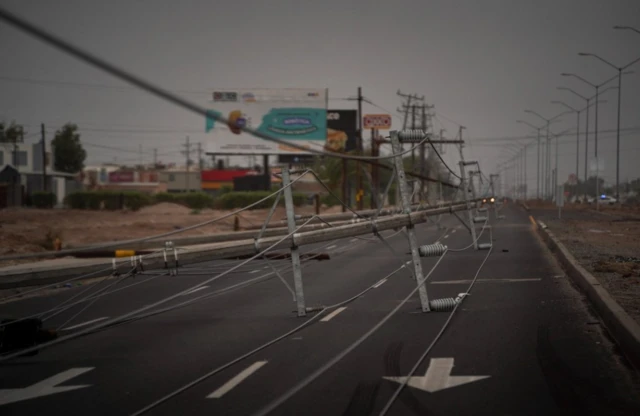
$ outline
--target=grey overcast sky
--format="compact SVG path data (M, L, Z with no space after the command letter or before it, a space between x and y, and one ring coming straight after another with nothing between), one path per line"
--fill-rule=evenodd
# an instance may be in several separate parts
M1 6L141 77L170 89L184 91L183 96L203 105L214 87L298 87L329 88L331 108L355 108L355 103L339 99L355 95L359 85L368 99L392 112L401 104L396 90L424 95L437 112L436 129L445 128L449 137L457 135L457 122L466 126L467 156L479 160L484 170L495 171L496 163L506 159L506 144L524 143L520 138L535 132L514 120L523 119L539 126L543 121L522 111L530 108L549 118L565 110L549 101L560 100L581 109L585 102L570 93L556 90L558 86L567 86L586 96L596 91L579 80L560 76L560 72L574 72L596 84L616 75L616 70L591 57L578 57L578 52L592 52L620 66L640 57L640 34L627 30L613 30L614 24L640 28L640 1L548 0L535 1L509 0L399 0L388 2L333 0L318 1L286 0L219 2L200 0L113 0L108 2L89 0L0 0ZM4 60L0 70L0 120L14 120L26 124L31 140L36 140L41 121L53 130L69 120L78 124L89 155L89 163L138 160L140 145L144 160L149 161L155 147L163 161L177 161L185 136L202 143L211 138L203 133L203 119L139 91L0 22L0 48ZM623 80L621 124L621 179L640 177L640 63ZM615 139L617 91L611 90L603 94L599 112L599 154L605 158L605 180L615 181ZM560 140L560 179L575 171L575 114L552 126L557 133L570 128L574 135ZM535 148L529 148L529 185L534 185ZM581 136L580 178L584 167L584 136ZM444 158L455 163L457 151L450 147ZM364 104L364 112L382 112L379 108ZM589 155L593 156L593 138L590 134ZM486 138L506 138L488 143Z

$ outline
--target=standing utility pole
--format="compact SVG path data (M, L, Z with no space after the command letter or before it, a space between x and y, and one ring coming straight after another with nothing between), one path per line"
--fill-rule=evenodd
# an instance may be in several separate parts
M358 148L357 151L359 155L363 155L364 146L363 145L362 118L362 103L363 99L362 94L362 88L358 86L358 120L357 124L358 132L357 144ZM363 176L361 170L361 162L357 161L356 171L358 178L358 201L357 205L359 210L364 210Z
M157 155L157 148L154 148L153 151L153 162L154 170L156 167L158 162Z
M47 192L47 172L46 168L47 168L46 148L45 127L44 122L41 125L41 138L42 148L41 146L42 152L42 187L44 192Z
M199 170L202 171L203 169L203 165L202 152L201 142L197 143L197 148L198 162Z
M190 161L191 151L192 153L191 145L189 141L189 136L187 136L186 139L184 146L186 150L181 153L186 156L186 192L190 192L190 186L189 181L190 169L191 159Z

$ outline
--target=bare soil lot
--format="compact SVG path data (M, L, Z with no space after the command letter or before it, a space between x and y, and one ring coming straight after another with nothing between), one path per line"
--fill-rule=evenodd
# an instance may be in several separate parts
M55 239L59 237L65 247L71 246L75 247L89 244L146 237L176 230L207 221L231 212L210 210L194 211L181 205L169 203L163 203L144 208L136 212L124 211L93 211L62 209L46 210L21 208L17 209L7 209L0 211L0 256L18 253L40 252L50 250ZM225 220L177 234L177 236L191 236L233 231L234 217ZM238 213L240 228L251 225L261 225L270 210L261 209ZM314 206L296 207L296 214L307 215L315 213ZM278 207L271 220L278 221L285 218L284 207ZM322 209L322 213L334 213L342 211L340 207ZM19 262L0 262L1 267Z
M561 221L557 217L557 209L536 209L532 208L532 212L535 217L545 222L549 228L565 245L582 265L593 274L617 301L636 321L640 322L640 210L631 208L621 208L605 207L596 213L593 209L578 208L563 210Z

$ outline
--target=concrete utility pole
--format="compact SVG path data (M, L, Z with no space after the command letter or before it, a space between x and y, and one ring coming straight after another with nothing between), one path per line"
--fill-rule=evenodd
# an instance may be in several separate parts
M198 162L199 170L202 171L203 169L203 163L202 154L203 152L202 147L200 142L198 143L197 144L197 148Z
M190 166L191 162L190 158L192 150L191 145L189 141L189 136L187 136L186 139L185 144L183 144L186 150L181 152L186 158L186 192L190 192L190 182L189 184Z
M41 125L41 140L42 148L41 146L42 154L42 188L44 192L47 192L47 168L46 164L47 160L46 155L46 145L45 130L45 126L43 122Z

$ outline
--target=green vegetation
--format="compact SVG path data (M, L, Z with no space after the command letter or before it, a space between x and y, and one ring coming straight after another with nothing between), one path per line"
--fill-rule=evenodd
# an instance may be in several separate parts
M31 195L31 199L32 205L36 208L41 208L39 209L48 208L52 208L56 203L56 195L52 192L44 192L38 191L40 192L35 192Z

